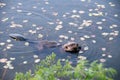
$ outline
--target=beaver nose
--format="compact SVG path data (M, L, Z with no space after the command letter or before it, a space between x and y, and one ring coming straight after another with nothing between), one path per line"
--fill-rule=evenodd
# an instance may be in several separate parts
M75 47L74 49L73 47L73 51L78 51L79 49Z

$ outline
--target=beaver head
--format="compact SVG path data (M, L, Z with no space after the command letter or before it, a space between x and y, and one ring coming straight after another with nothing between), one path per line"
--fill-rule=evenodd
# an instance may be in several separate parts
M74 53L80 52L79 51L81 48L78 43L74 42L69 42L65 44L61 47L65 50L63 51Z

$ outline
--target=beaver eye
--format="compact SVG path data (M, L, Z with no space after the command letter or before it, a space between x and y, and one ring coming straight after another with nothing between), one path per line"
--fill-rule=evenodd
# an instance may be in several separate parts
M76 45L79 46L79 44Z
M66 46L65 48L67 49L69 47Z

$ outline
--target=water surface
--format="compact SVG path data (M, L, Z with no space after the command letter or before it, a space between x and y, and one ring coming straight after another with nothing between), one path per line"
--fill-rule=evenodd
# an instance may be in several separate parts
M79 58L91 60L89 61L98 60L101 62L105 63L106 66L109 67L115 68L118 72L118 74L114 80L120 80L119 76L120 74L120 65L119 61L120 53L120 48L119 50L120 45L119 40L120 42L120 37L119 33L120 29L120 21L119 23L120 17L120 9L119 11L120 5L120 1L118 0L99 0L101 1L95 0L68 0L70 1L64 0L28 0L30 1L24 0L11 0L13 1L5 0L1 0L0 3L0 61L1 59L0 66L0 79L5 80L12 80L14 76L15 72L24 72L29 70L33 70L36 63L45 58L45 57L53 52L55 52L57 56L57 60L59 57L63 62L64 60L65 59L70 58L71 62L75 65ZM43 49L44 50L39 50L36 48L36 44L29 44L25 42L18 42L11 39L8 35L12 33L16 33L21 34L32 40L53 40L59 42L63 44L69 41L73 41L77 42L82 46L82 50L79 52L78 57L76 54L72 54L64 52L61 48L62 47Z

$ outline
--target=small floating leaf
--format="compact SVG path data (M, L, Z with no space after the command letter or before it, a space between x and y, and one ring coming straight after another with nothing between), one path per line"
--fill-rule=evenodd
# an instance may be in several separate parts
M29 42L25 42L25 46L29 46Z
M37 59L33 62L38 63L40 62L40 59Z
M23 64L27 64L29 62L25 61L24 60Z
M0 58L0 63L4 63L8 60L6 58L2 58L1 60Z

